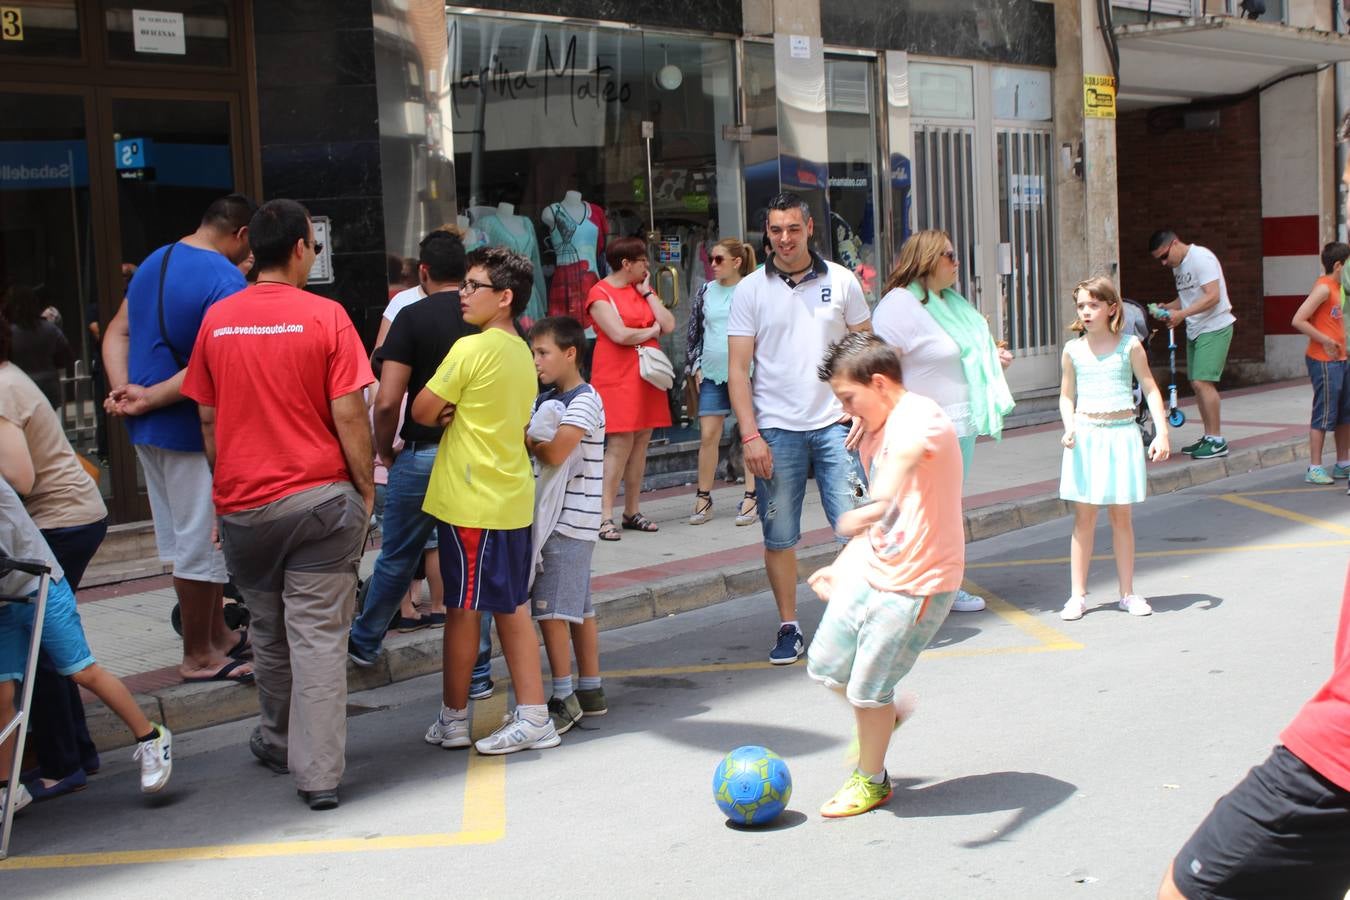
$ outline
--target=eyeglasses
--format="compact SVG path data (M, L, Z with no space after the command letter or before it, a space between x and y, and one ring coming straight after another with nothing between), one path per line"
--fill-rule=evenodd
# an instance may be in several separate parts
M1154 255L1153 258L1160 263L1165 263L1169 258L1171 249L1175 243L1175 239L1168 243L1162 250L1161 255Z
M484 283L471 279L467 279L462 282L460 294L465 295L472 294L482 289L487 289L495 291L502 289L495 285L488 283Z
M710 262L714 264L720 264L728 260L729 257L722 255L711 255L709 258Z
M955 265L958 261L957 255L954 250L946 250L939 255L944 258L945 258Z

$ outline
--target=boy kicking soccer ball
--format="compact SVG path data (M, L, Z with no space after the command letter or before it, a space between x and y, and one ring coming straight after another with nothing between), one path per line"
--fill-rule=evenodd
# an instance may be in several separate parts
M846 412L862 421L865 433L860 450L870 477L869 503L838 518L837 531L851 539L834 563L812 574L808 583L828 606L808 653L808 675L844 695L854 708L859 742L859 765L841 789L820 810L824 817L846 817L864 813L888 801L892 792L884 761L892 732L905 711L897 703L895 687L947 617L964 573L964 540L961 509L962 459L953 425L935 402L905 390L895 351L874 333L852 333L830 347L818 371L840 400Z

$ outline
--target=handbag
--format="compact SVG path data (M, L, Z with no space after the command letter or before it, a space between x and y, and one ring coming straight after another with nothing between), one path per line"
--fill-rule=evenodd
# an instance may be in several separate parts
M674 370L670 359L658 348L639 345L636 348L638 355L640 377L649 384L662 391L667 391L673 387L674 381Z
M669 391L674 385L675 373L672 363L665 353L656 347L637 345L636 349L638 357L640 377L649 384L661 391ZM603 291L622 322L622 316L614 299L607 291Z
M697 422L699 417L700 381L693 377L693 372L687 372L684 379L684 391L685 417L690 422Z

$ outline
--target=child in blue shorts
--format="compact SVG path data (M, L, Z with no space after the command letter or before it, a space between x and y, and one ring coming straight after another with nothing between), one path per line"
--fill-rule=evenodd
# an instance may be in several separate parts
M854 708L859 744L858 766L842 788L820 810L824 817L843 817L861 814L889 800L892 792L884 760L892 732L906 713L894 690L946 618L964 577L964 537L961 507L962 456L953 424L935 402L904 389L898 357L879 335L867 332L850 334L829 348L819 370L849 414L861 420L865 434L859 451L869 471L869 504L841 515L835 528L851 539L834 563L809 577L811 587L828 606L808 653L808 675L843 694Z
M141 766L141 790L146 793L156 793L167 785L172 769L171 732L162 725L152 724L144 715L122 681L96 664L85 637L76 606L76 601L51 550L10 484L0 477L0 557L46 560L52 571L40 642L59 672L95 695L127 724L138 741L134 754ZM34 603L0 603L0 722L11 721L15 710L15 686L24 676L35 609ZM0 597L36 597L40 585L38 577L16 571L0 576ZM12 766L15 741L13 736L0 745L0 810L9 800L8 776ZM18 809L27 805L33 798L21 784L14 790Z
M528 333L536 370L546 389L537 399L525 441L534 461L536 480L531 597L533 616L542 634L554 684L548 708L556 731L562 735L585 716L602 716L608 711L601 683L597 625L590 592L591 560L603 515L601 497L605 435L605 414L600 394L582 379L578 364L586 337L580 323L569 317L547 317L536 322ZM570 657L575 649L579 680L574 691Z

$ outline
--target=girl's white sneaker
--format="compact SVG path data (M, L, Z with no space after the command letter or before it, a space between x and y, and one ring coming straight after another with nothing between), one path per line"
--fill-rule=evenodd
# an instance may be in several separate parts
M1084 615L1086 608L1086 601L1084 597L1080 595L1074 595L1069 598L1060 612L1061 619L1068 621L1080 619Z
M1125 596L1120 599L1118 604L1120 609L1134 616L1150 616L1153 610L1145 598L1136 594L1131 594Z

